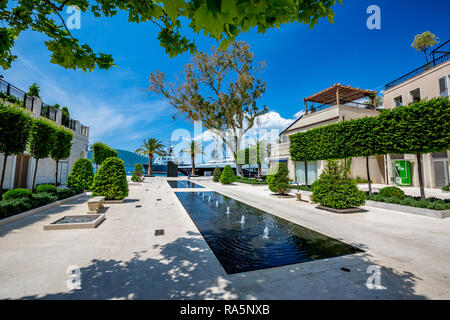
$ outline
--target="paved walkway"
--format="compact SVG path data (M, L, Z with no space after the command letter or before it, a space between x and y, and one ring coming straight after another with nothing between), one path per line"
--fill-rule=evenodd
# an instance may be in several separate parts
M84 214L87 208L86 197L11 224L0 227L0 299L273 299L450 299L450 231L450 219L436 219L372 208L366 213L350 215L338 215L318 210L314 206L291 199L281 199L271 196L266 186L253 186L240 184L226 186L200 179L202 185L299 224L364 249L365 253L359 254L231 275L226 273L164 179L156 177L139 186L130 186L130 196L124 203L107 205L106 219L96 230L66 230L44 231L43 225L68 214ZM381 290L369 290L366 286L368 266L376 264L381 267ZM81 274L81 290L71 290L67 285L69 278L67 271L70 266L79 266ZM155 236L155 229L164 229L164 236ZM340 267L348 267L352 272L343 272Z

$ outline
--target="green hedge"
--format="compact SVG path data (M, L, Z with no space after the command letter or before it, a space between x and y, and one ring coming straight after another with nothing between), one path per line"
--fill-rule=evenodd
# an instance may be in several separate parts
M425 100L405 106L400 106L393 110L382 110L378 117L371 117L341 122L313 129L290 136L290 153L293 161L310 161L381 155L393 153L404 154L415 154L444 151L450 148L450 101L448 97L442 97L429 100Z
M379 194L366 195L367 199L368 200L396 204L414 207L420 208L424 208L436 210L450 210L450 200L448 199L444 200L435 198L422 199L418 197L405 196L404 198L392 197L387 197L382 195L378 193Z
M32 193L30 190L22 188L15 188L17 189L12 189L4 193L2 197L3 200L8 200L24 198L30 198L32 194Z
M104 196L108 200L121 200L127 197L129 192L124 163L121 159L115 157L111 157L104 160L100 168L94 177L94 181L92 187L92 196Z
M107 145L103 143L97 142L98 143L94 143L91 147L92 152L93 150L93 162L98 165L102 165L103 161L110 157L117 157L118 154L117 151L111 148Z
M53 185L48 184L44 184L36 187L36 193L45 193L56 194L57 190L57 188Z
M69 188L82 192L86 190L90 190L93 180L94 176L92 162L88 159L77 159L74 164L72 170L67 179L66 184Z
M251 179L244 177L236 177L236 182L244 183L248 184L257 185L267 185L267 182L263 180L263 181L256 179Z

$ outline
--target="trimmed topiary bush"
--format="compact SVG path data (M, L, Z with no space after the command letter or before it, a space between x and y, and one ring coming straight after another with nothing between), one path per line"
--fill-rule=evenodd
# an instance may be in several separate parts
M24 198L30 198L32 194L32 193L30 190L22 188L15 188L17 189L12 189L4 193L2 199L5 200L17 199Z
M378 194L383 197L388 198L396 198L401 199L405 198L405 194L404 191L396 187L392 186L393 187L386 187L381 189Z
M220 182L223 184L230 184L234 182L236 179L233 170L230 165L227 165L223 170L220 177Z
M287 165L284 163L279 163L278 169L275 174L271 175L268 176L266 180L269 186L270 191L271 191L277 194L286 195L290 192L291 188L291 185L288 177L289 173Z
M59 201L60 200L65 199L75 195L79 193L79 192L76 191L71 189L57 189L56 195Z
M124 163L121 159L115 157L111 157L104 160L100 168L94 177L94 181L92 187L92 196L104 196L108 200L121 200L127 197L129 192L128 185Z
M314 184L313 191L313 200L318 203L324 206L337 209L346 209L358 207L365 204L365 193L359 190L355 181L348 178L348 175L350 164L345 162L340 163L336 160L329 160L326 167L319 180Z
M90 189L93 182L94 175L92 162L88 159L78 159L74 164L71 172L67 179L66 184L68 188L81 192L85 191Z
M143 176L144 176L143 172L143 168L142 164L138 164L140 163L136 164L134 169L132 177L131 176L131 181L136 182L142 182L143 180Z
M33 208L32 201L28 198L19 198L21 199L16 199L4 200L0 201L0 218L4 218L30 210Z
M43 192L52 194L56 194L57 190L57 188L53 185L48 184L44 184L36 187L35 192L38 193L43 193Z
M34 194L31 196L31 200L33 207L37 207L41 206L54 202L58 200L57 196L54 195L49 193L43 192L42 193L38 193Z
M218 182L220 181L221 173L222 173L220 168L218 167L216 167L213 172L213 180L214 182Z

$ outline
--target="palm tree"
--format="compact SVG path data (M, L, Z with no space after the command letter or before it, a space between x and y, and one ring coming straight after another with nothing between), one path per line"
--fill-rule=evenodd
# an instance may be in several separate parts
M195 175L195 156L198 154L204 154L201 144L193 140L192 140L185 149L182 150L183 153L187 153L191 155L192 167L192 175Z
M154 138L150 138L147 140L144 139L143 144L140 148L135 151L138 155L144 156L148 156L149 158L149 168L148 172L149 176L152 176L152 164L154 155L158 155L160 156L164 154L164 146L160 140Z

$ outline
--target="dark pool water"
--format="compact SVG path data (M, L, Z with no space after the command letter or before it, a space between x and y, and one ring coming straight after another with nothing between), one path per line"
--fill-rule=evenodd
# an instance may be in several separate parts
M362 252L361 250L337 240L280 218L231 198L215 192L203 192L176 193L176 195L196 225L227 273L230 274L255 270L304 262ZM230 214L226 215L227 207L230 207ZM240 223L244 214L245 224ZM295 208L300 213L301 209ZM218 200L218 207L215 206Z
M171 188L205 188L201 186L190 181L185 180L181 180L179 181L168 181L169 184Z

